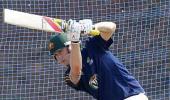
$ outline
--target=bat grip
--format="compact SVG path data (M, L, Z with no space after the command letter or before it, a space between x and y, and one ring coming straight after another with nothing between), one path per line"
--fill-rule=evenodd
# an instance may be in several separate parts
M93 36L99 35L100 33L101 32L95 29L94 29L92 30L91 30L89 34Z

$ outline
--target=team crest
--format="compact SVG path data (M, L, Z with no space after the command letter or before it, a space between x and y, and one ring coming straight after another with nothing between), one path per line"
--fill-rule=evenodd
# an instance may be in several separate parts
M87 63L91 62L90 61L90 58L88 56L87 58Z
M53 42L50 42L48 45L48 50L50 50L54 49L55 46Z
M88 62L90 66L91 65L93 64L93 59L90 59L88 56L87 60L87 64Z
M98 85L97 76L95 73L90 79L89 82L89 86L94 89L98 89Z

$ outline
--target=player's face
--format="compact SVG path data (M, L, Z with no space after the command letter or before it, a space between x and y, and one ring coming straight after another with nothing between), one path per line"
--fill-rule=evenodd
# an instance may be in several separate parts
M64 48L56 52L54 55L55 60L60 64L64 65L66 65L64 66L69 65L70 58L70 54L67 47Z

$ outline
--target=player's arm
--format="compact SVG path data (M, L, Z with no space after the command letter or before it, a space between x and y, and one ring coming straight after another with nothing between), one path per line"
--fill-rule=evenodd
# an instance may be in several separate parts
M109 40L111 36L112 36L116 29L116 24L112 22L98 22L100 23L96 23L94 26L96 30L97 29L99 31L102 38L107 41L108 40Z
M71 20L70 19L68 37L71 42L71 47L70 62L70 68L71 68L69 76L70 79L73 84L77 84L79 81L81 77L82 63L82 59L80 47L80 43L79 41L81 29L79 28L81 28L79 23L75 21Z
M100 34L103 39L107 41L108 40L109 40L111 36L112 36L116 29L116 24L112 22L100 22L93 25L92 24L92 20L90 19L82 19L84 20L80 20L79 22L83 27L83 33L85 34L96 35Z
M79 81L81 77L82 63L82 58L80 50L80 43L76 43L72 42L71 45L71 47L72 51L71 49L70 62L71 69L70 72L70 80L73 82L71 83L77 84Z

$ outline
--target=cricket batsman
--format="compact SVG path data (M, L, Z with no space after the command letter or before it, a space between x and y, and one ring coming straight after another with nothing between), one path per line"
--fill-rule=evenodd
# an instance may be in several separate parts
M114 35L116 28L116 24L112 22L100 22L93 25L91 20L87 19L85 19L78 22L75 20L69 20L69 23L66 32L62 34L53 36L50 40L49 43L48 48L50 52L50 53L58 63L63 65L65 66L67 70L65 73L65 82L71 87L77 90L83 91L86 92L94 97L95 99L100 100L148 100L144 90L137 80L132 75L122 63L109 51L109 48L113 42L112 37ZM92 29L93 30L98 30L99 34L92 37L89 37L85 42L85 47L81 48L80 47L81 44L80 39L81 34L91 34Z

